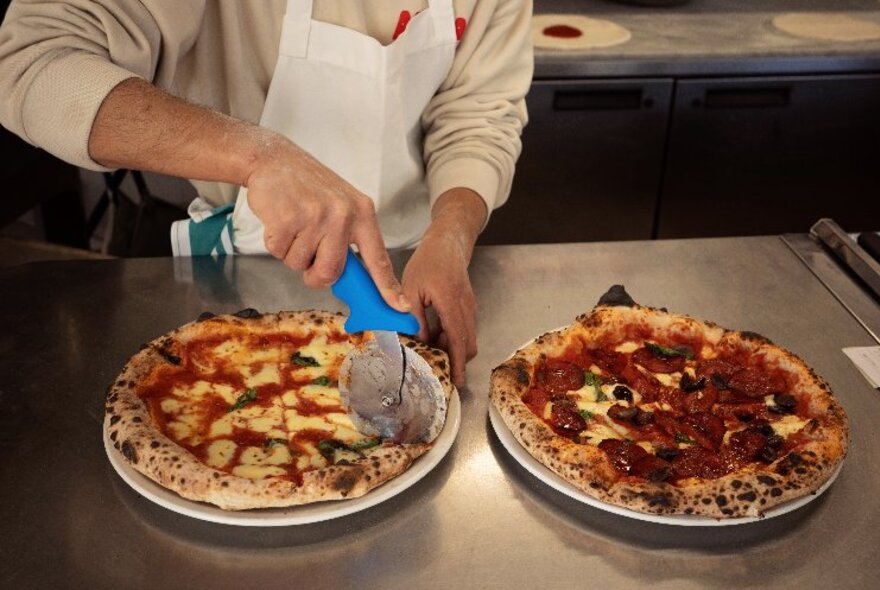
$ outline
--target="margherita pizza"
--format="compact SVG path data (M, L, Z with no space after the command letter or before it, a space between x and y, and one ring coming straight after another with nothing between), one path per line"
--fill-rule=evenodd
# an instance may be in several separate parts
M607 293L592 312L578 317L573 325L537 338L492 372L491 399L516 439L540 462L588 495L608 503L646 513L730 518L761 515L769 508L815 491L830 477L846 455L849 434L848 419L825 382L793 354L755 333L731 331L690 317L637 305L619 285Z
M187 499L209 502L227 510L298 505L316 501L357 497L398 475L432 446L428 443L402 444L360 434L343 409L338 387L339 368L346 354L370 335L344 333L342 316L319 311L267 314L248 309L233 315L204 314L197 320L151 342L132 358L107 393L105 427L114 446L136 470ZM428 362L447 400L452 393L447 357L444 353L404 337L403 342Z

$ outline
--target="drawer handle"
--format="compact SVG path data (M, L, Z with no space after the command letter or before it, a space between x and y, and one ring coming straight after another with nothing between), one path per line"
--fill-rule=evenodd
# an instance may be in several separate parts
M554 111L591 111L614 110L633 110L643 108L651 108L655 101L650 98L643 99L643 89L627 89L625 90L601 90L579 91L558 91L554 94L553 107Z
M740 88L730 89L719 88L706 90L704 104L707 109L748 108L784 107L790 104L790 87L766 87L745 89ZM699 101L695 102L694 107L700 107Z

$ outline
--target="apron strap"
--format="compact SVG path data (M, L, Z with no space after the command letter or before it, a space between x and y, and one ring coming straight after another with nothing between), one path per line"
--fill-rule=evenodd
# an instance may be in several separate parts
M283 21L281 37L278 54L298 58L306 57L312 20L312 14L313 4L312 0L288 0L286 11Z
M434 26L434 30L439 38L450 43L457 43L457 38L455 28L455 18L453 0L428 0L428 7Z

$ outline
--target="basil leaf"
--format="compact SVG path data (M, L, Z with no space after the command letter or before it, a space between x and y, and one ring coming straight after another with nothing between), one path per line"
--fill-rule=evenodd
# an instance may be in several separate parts
M340 448L344 448L343 444L335 440L331 439L324 439L319 442L317 446L320 452L326 457L333 457L336 450Z
M276 438L269 438L264 442L264 446L268 449L272 448L279 445L287 445L288 441L286 439Z
M595 374L590 371L584 371L585 384L589 386L600 387L603 383L603 379L599 376Z
M238 397L234 405L229 408L227 412L231 412L240 409L249 403L257 398L257 394L256 390L252 388L248 388L245 392Z
M600 402L607 401L608 399L607 395L598 387L595 388L596 394L596 402Z
M687 359L692 359L694 356L694 352L690 347L683 345L671 347L666 347L649 342L645 342L645 347L649 349L656 357L661 358L683 357Z
M380 439L376 438L365 438L348 445L348 448L354 451L358 451L374 447L380 445Z
M332 383L331 379L326 376L322 376L315 378L312 382L312 384L326 387L331 385Z
M676 433L675 437L675 441L678 443L688 444L692 445L696 444L696 441L686 435L682 433Z
M589 420L593 418L594 414L588 410L584 409L583 409L579 411L579 413L585 420Z
M295 352L291 357L291 361L295 364L300 366L315 367L320 366L320 365L315 358L308 356L301 355L300 352Z

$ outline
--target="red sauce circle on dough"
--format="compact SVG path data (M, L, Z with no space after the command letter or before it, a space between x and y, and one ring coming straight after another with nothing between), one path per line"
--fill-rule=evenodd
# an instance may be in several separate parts
M542 32L545 36L561 38L576 38L582 36L582 31L574 27L567 25L561 24L559 25L554 25L544 28Z

